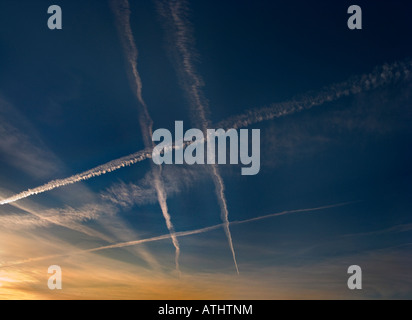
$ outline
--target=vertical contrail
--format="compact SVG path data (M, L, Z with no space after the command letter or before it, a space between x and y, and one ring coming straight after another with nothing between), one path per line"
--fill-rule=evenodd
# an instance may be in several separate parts
M134 39L130 24L130 8L128 0L123 0L119 1L113 0L111 2L112 8L115 14L118 29L129 67L129 75L131 86L135 93L140 106L139 111L139 120L142 132L144 144L146 148L150 147L154 148L154 143L151 138L153 123L142 95L142 83L137 65L138 51ZM161 175L161 167L153 164L152 165L153 178L159 204L161 209L175 249L175 262L177 271L180 273L179 261L180 249L179 243L174 230L166 201L167 197Z
M205 135L205 137L209 122L208 117L209 109L201 88L203 85L203 80L197 73L193 61L193 38L189 24L185 18L187 7L186 2L178 0L167 2L157 2L160 14L171 24L173 43L173 48L175 48L175 56L178 67L178 73L180 73L181 81L192 109L192 121L201 128ZM224 192L224 183L217 164L210 165L210 172L215 186L215 190L221 212L221 217L230 248L237 274L239 271L229 225L229 215L226 198Z

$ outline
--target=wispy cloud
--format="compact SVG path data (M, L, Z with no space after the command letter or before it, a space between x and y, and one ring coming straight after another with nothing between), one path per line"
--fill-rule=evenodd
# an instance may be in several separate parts
M31 123L17 108L8 102L2 97L0 97L0 130L3 138L0 144L0 148L5 156L6 161L24 171L31 177L37 179L54 175L58 172L63 172L65 166L52 151L48 149ZM92 220L116 208L108 203L105 205L95 205L91 204L77 208L67 206L63 208L51 209L42 206L38 204L33 203L28 200L24 203L13 203L9 206L1 207L0 226L3 230L27 230L40 227L44 227L56 226L63 227L73 231L79 232L91 237L109 241L108 237L84 225L83 222ZM77 190L81 190L82 195L90 194L84 186L79 185ZM0 192L0 196L3 197L11 192L2 188ZM78 198L74 192L69 193L73 200Z
M172 234L168 234L142 239L113 244L84 250L78 250L62 254L58 254L32 258L11 262L6 262L0 265L0 268L8 267L28 263L60 257L95 252L110 249L121 248L144 244L145 243L155 242L167 239L171 239ZM300 209L284 211L248 219L229 222L232 225L248 223L280 216L296 213L314 212L334 208L351 204L355 202L347 202L335 204L312 208ZM220 228L225 227L225 223L219 224L194 230L177 232L172 236L182 237L200 234L216 230Z
M124 225L123 233L117 233L106 230L102 232L91 226L87 226L88 222L99 221L102 227L108 227L112 226L103 222L111 216L111 224L122 219L115 216L119 209L108 202L96 202L93 193L84 186L80 184L75 188L56 197L63 203L67 196L74 202L87 202L87 204L72 205L59 208L51 208L32 202L28 199L24 202L11 202L9 206L1 207L0 224L3 233L6 230L13 230L21 232L33 232L40 227L43 233L47 227L50 231L53 227L60 227L70 231L77 235L81 234L86 236L93 241L112 243L124 240L121 236L127 233L128 228ZM0 130L3 139L0 143L0 150L3 150L3 158L9 164L17 167L32 177L38 179L48 177L65 171L65 165L45 145L36 130L26 118L11 104L1 97L0 102ZM157 266L154 258L142 246L134 252L154 268ZM0 194L3 199L11 191L2 189ZM125 158L126 162L122 161L122 165L126 165L129 161ZM134 237L138 235L133 232Z
M111 215L117 210L113 205L107 204L90 204L75 208L68 206L61 208L48 209L36 204L27 204L13 203L13 207L19 209L11 212L3 211L0 217L0 227L4 230L25 230L41 227L46 227L57 226L66 228L70 230L82 233L90 237L103 240L110 243L115 240L98 231L84 225L83 222L94 220L106 215Z
M153 177L151 172L149 172L141 180L136 183L129 183L119 182L114 184L101 193L101 198L123 208L129 208L135 205L141 206L147 204L152 204L157 202L157 195L153 183ZM203 177L204 171L195 169L198 167L184 166L165 166L162 172L162 175L165 191L170 197L184 190L188 190L196 181Z
M25 117L4 98L0 95L0 150L3 156L9 165L16 167L33 177L40 178L49 177L59 172L60 162L52 152L47 151L42 141Z

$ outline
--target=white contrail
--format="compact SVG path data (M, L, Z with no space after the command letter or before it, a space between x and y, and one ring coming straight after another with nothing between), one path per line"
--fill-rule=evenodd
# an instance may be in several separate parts
M154 148L154 143L152 140L152 132L153 122L151 118L146 104L142 95L142 83L137 64L138 52L130 24L130 8L128 0L123 0L119 1L113 0L111 2L112 8L115 14L118 29L125 52L126 57L131 71L129 74L130 82L138 100L140 105L139 112L139 120L143 136L144 144L146 148ZM180 273L179 261L180 251L179 243L174 230L167 204L167 197L161 175L161 166L156 166L152 163L152 168L154 185L157 195L158 201L168 229L170 233L173 244L175 248L175 258L176 270Z
M201 77L197 72L194 64L193 51L194 53L193 37L188 20L186 18L187 3L184 1L157 2L159 13L167 22L171 26L167 29L172 30L173 45L169 47L175 49L175 55L178 72L192 110L192 121L201 128L206 137L206 132L209 125L208 115L209 111L208 105L201 88L203 85L203 81ZM233 258L236 271L239 275L239 271L229 225L229 215L226 198L224 192L224 183L216 164L210 165L210 172L215 186L215 190L221 212L221 218L224 225L225 232Z
M256 109L252 109L242 114L228 118L218 124L219 128L236 128L246 127L264 121L288 115L330 102L337 100L341 98L379 88L394 83L405 80L411 79L412 73L412 60L408 59L406 60L383 65L375 68L371 73L353 77L347 81L333 85L324 87L321 91L315 94L307 94L287 102L275 103L267 107Z
M218 171L218 167L215 165L211 166L212 171L212 175L214 182L219 201L219 205L221 210L221 220L223 221L223 225L226 236L228 240L236 270L237 274L239 274L239 271L237 263L236 256L233 244L230 230L229 225L230 225L227 204L224 192L224 185L223 180L221 176Z
M150 148L140 151L139 151L130 155L113 160L104 164L78 174L76 174L67 178L53 180L41 186L31 189L22 192L8 198L4 199L0 201L0 205L11 203L28 197L58 188L64 186L72 184L105 174L136 163L151 157L152 148Z
M169 213L166 198L166 192L164 186L163 180L161 178L161 174L162 168L163 167L159 166L153 170L154 178L154 184L157 194L158 201L160 205L166 224L171 236L171 239L175 248L175 260L176 270L180 273L179 261L180 253L180 246L177 237L175 233L174 227L171 221L171 217Z
M163 235L149 238L130 241L88 249L73 251L66 254L60 254L38 257L12 262L0 264L0 268L10 267L23 264L55 258L94 252L110 249L121 248L138 245L146 243L159 241L172 238L171 233ZM334 208L351 204L356 203L356 201L348 202L318 207L302 209L290 210L257 217L243 220L229 222L229 224L234 225L243 224L257 221L280 216L296 213L311 212ZM181 237L205 233L211 231L218 229L226 225L223 223L203 228L187 231L176 232L175 237Z
M347 202L317 207L301 209L289 210L257 217L252 218L244 220L235 221L231 221L230 224L234 225L252 222L266 219L274 217L286 215L294 213L310 212L334 208L348 205L360 202L361 201L349 201Z
M188 7L186 3L178 0L166 1L155 0L159 13L166 22L166 27L169 32L170 40L170 48L173 48L173 54L175 62L178 66L177 71L181 82L188 100L189 100L192 108L192 118L201 120L199 122L203 125L208 126L208 115L209 111L203 93L200 89L203 85L203 80L196 72L193 61L193 43L194 41L189 21L186 18Z
M294 113L337 100L340 98L383 87L399 81L411 79L412 73L412 60L406 60L378 67L371 73L358 76L352 79L341 83L326 87L317 94L308 94L299 99L295 99L281 103L273 104L271 106L257 109L253 109L240 115L234 116L218 123L215 127L220 128L240 128L268 120L272 120L284 116L290 115ZM11 203L31 196L95 177L132 165L151 157L153 148L151 147L126 156L116 159L91 169L67 178L54 180L35 188L27 190L0 201L0 205ZM180 148L179 146L171 146L175 149Z

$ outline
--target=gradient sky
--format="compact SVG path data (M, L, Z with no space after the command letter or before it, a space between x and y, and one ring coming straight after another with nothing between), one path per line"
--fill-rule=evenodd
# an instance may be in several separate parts
M282 109L290 101L310 101L320 93L332 94L339 83L350 92L330 101L247 127L261 130L261 170L257 176L241 176L239 165L219 165L230 221L248 221L229 225L239 269L238 275L224 228L203 229L223 223L211 172L203 166L165 165L160 176L167 196L167 206L180 246L180 275L175 265L175 253L153 183L155 170L150 159L95 177L0 206L0 299L309 299L412 299L412 174L411 170L412 150L412 42L412 5L404 1L311 1L243 0L175 1L129 0L131 38L138 52L137 67L142 86L142 95L154 127L173 129L175 120L184 120L185 130L197 126L193 92L200 93L203 103L208 106L210 127L239 114L278 104ZM123 26L113 9L123 2L85 1L1 0L0 9L0 200L54 180L68 177L144 149L141 117L142 106L136 95ZM347 28L347 9L353 3L363 7L363 29L352 31ZM53 3L62 6L63 30L47 29L47 7ZM352 291L347 288L348 266L360 265L363 272L363 290ZM51 291L47 286L49 265L60 265L63 272L63 289ZM373 75L385 80L374 88L353 93L356 82ZM190 92L185 89L195 78L203 82ZM176 26L167 8L172 7L181 24ZM282 212L290 213L250 221L255 218ZM183 67L184 49L191 67ZM141 239L145 242L127 246L121 244ZM385 77L392 67L401 73ZM176 30L184 30L185 37L178 38ZM117 248L92 249L120 244ZM295 213L288 211L319 208Z

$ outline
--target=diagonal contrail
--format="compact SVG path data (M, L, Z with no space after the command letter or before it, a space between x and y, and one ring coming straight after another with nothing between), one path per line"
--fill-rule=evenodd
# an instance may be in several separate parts
M232 238L229 226L230 224L229 219L229 215L226 198L224 192L224 185L223 180L218 170L217 164L211 166L212 171L212 175L216 190L217 196L218 196L219 204L221 211L221 220L223 221L223 225L226 236L228 240L229 246L231 250L232 256L235 266L237 274L239 274L239 271L237 263L236 256L232 240Z
M209 110L207 102L202 91L203 81L201 77L197 72L194 64L193 51L194 53L193 42L193 36L188 21L185 17L187 9L187 2L178 0L177 1L157 2L160 14L167 21L168 29L172 31L171 36L173 40L173 45L169 46L172 50L176 59L177 70L180 75L183 88L190 103L192 114L192 122L202 129L206 137L209 121L208 116ZM221 217L226 235L232 255L237 274L239 274L239 271L229 225L229 214L224 189L224 182L220 174L217 164L212 164L209 171L215 186L215 190L221 213Z
M58 188L64 186L87 180L91 178L99 176L139 162L146 159L151 157L152 147L147 149L143 150L124 157L119 158L98 166L94 168L72 176L63 179L59 179L53 180L41 186L31 189L22 192L8 198L4 199L0 201L0 205L11 203L28 197Z
M323 88L320 93L314 94L307 94L299 98L258 109L252 109L244 113L227 119L218 123L215 127L222 128L241 128L265 121L285 116L331 102L335 101L343 97L354 95L371 90L381 88L400 81L406 81L412 79L412 60L407 60L384 65L375 68L373 72L354 77L347 81ZM27 190L7 198L0 201L0 205L11 203L28 197L82 181L108 173L137 163L146 159L151 158L153 148L151 147L132 154L113 160L78 174L62 179L53 180L41 186ZM172 146L175 149L180 147Z
M230 117L227 119L218 123L217 127L222 128L232 128L236 129L249 126L263 121L270 120L288 115L305 110L331 102L347 96L353 95L379 88L401 81L410 80L412 77L412 59L404 60L376 67L371 73L355 76L343 82L325 87L317 93L307 94L285 102L271 104L270 106L256 109L252 109L242 114Z
M140 106L139 111L139 121L143 136L144 144L146 148L154 148L154 143L152 140L152 132L153 122L145 102L142 95L142 83L137 64L138 52L130 24L130 8L128 0L123 0L119 1L113 0L111 2L112 8L115 14L118 29L125 53L129 68L129 75L131 86L135 93ZM179 262L180 248L179 243L174 230L167 204L167 197L164 186L163 180L161 176L161 167L152 164L152 168L154 184L159 204L172 240L175 250L175 262L177 271L180 273Z
M88 249L74 251L66 254L59 254L32 258L8 263L0 264L0 268L10 267L33 262L41 261L49 259L87 253L91 253L110 249L121 248L133 246L151 242L161 241L162 240L169 239L173 236L169 233L164 235L149 238L130 241ZM291 210L284 211L248 219L229 222L229 224L234 225L243 224L271 218L296 213L312 212L335 208L355 203L358 201L350 201L352 202L347 202L323 206L311 208ZM223 223L203 228L187 231L176 232L175 237L181 237L205 233L218 229L226 225Z

